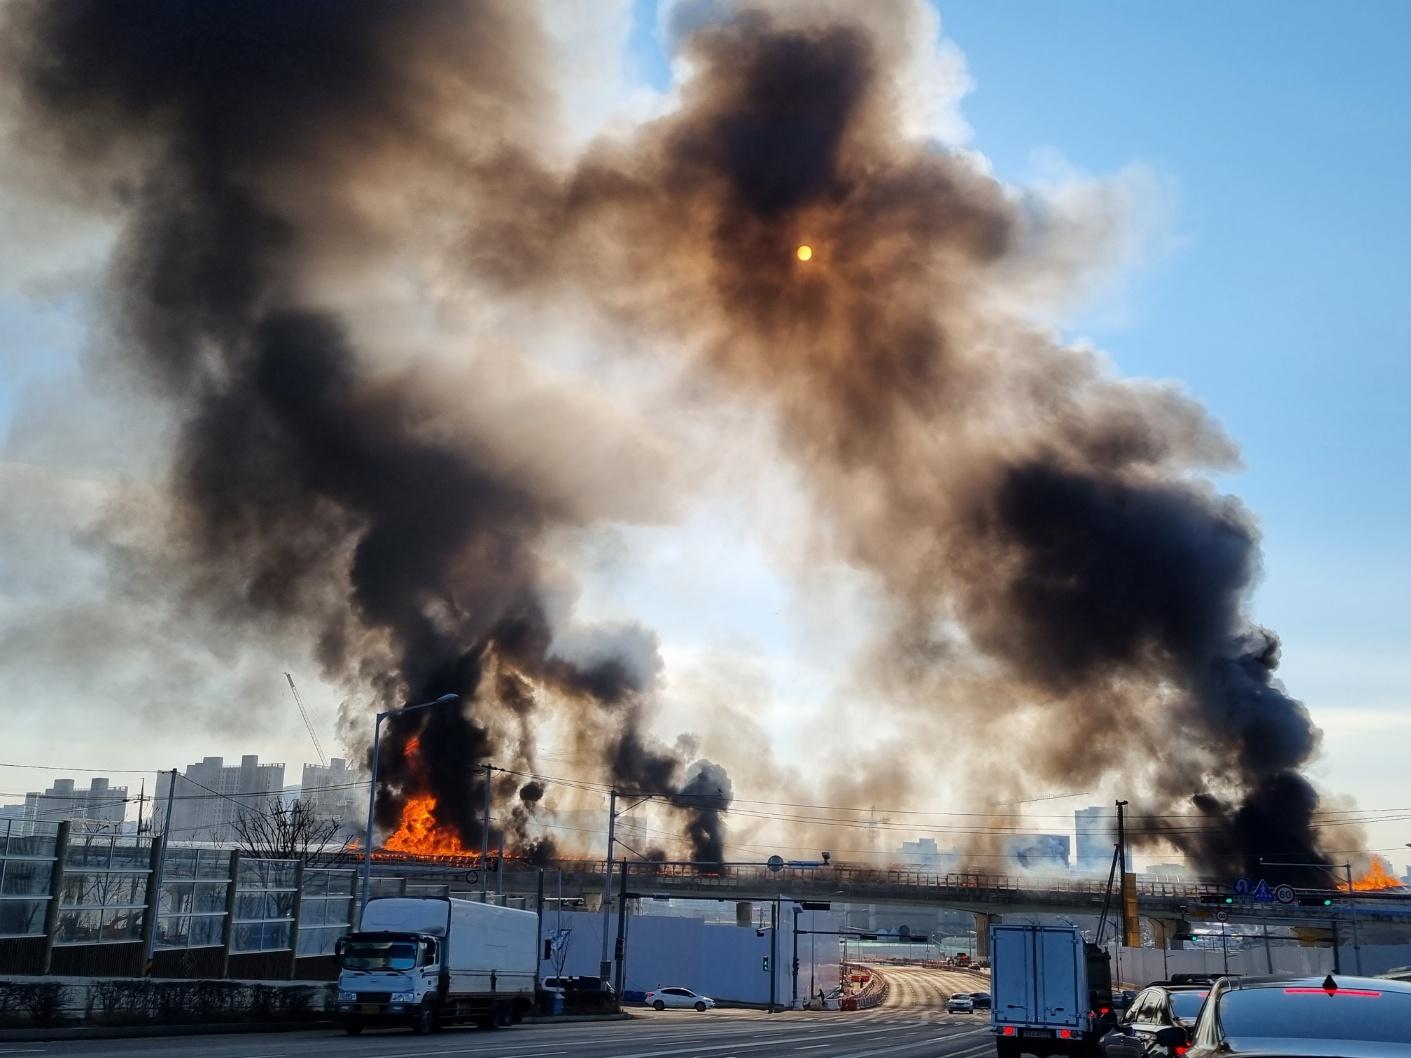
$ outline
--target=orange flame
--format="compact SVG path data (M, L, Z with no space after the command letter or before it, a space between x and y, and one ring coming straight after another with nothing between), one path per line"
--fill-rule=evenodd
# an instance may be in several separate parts
M409 797L404 805L398 827L383 843L381 851L426 856L465 856L478 855L463 845L458 834L437 821L434 812L437 802L434 796L423 794ZM420 773L419 738L413 737L407 742L405 751L413 774Z
M1373 856L1369 867L1361 876L1354 878L1352 885L1353 891L1375 891L1405 888L1403 881L1391 872L1389 862L1380 856ZM1345 883L1337 887L1345 891L1347 887Z

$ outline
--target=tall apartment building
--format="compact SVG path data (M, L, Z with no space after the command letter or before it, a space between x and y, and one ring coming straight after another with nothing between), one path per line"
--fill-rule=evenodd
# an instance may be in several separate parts
M1069 867L1070 841L1068 834L1015 833L1004 835L1001 839L1001 847L1008 858L1016 865L1027 870L1067 871Z
M1075 811L1076 853L1075 869L1083 873L1104 873L1110 868L1116 841L1116 818L1115 807L1095 806Z
M350 765L344 758L330 758L327 766L308 764L303 765L301 788L299 799L311 807L317 816L337 820L351 829L358 828L360 820L365 820L368 792L368 777L363 771Z
M77 788L73 778L57 778L51 787L42 792L27 792L21 813L13 813L21 820L16 833L31 834L48 828L35 825L53 823L68 820L72 831L78 833L117 832L122 829L126 813L128 788L111 786L109 778L95 777L90 780L87 788Z
M155 830L161 832L165 826L168 799L171 803L170 833L173 840L227 843L239 840L234 822L245 814L269 812L270 801L281 798L285 765L281 763L261 764L257 755L243 755L239 765L226 766L222 757L206 757L201 762L188 765L176 782L175 794L172 798L172 774L168 772L158 773L153 817Z

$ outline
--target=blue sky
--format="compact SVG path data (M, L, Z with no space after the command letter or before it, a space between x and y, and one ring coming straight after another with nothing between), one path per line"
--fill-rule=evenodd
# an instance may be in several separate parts
M1129 375L1178 379L1211 408L1243 450L1246 469L1222 482L1259 514L1265 537L1266 571L1253 614L1285 637L1285 678L1329 732L1322 777L1372 809L1404 804L1407 751L1411 744L1411 625L1404 602L1411 594L1411 561L1403 544L1411 516L1407 395L1411 391L1406 252L1411 243L1411 212L1405 189L1411 164L1411 71L1404 50L1411 33L1411 4L1017 2L965 1L939 4L943 32L963 54L975 87L960 106L974 133L969 145L986 156L1000 178L1021 185L1052 170L1055 155L1077 170L1102 175L1135 165L1152 172L1160 224L1149 252L1066 324L1069 336L1098 344ZM793 649L809 637L808 628L776 617L789 605L777 583L747 555L733 574L698 590L692 613L670 607L651 573L619 586L613 608L659 629L669 647L745 649L731 616L755 604L761 637ZM0 439L4 439L25 387L37 379L63 379L83 338L77 298L60 280L47 292L9 282L10 268L0 268ZM656 2L636 0L623 63L623 87L667 88L671 70L659 40ZM642 566L670 571L675 547L713 529L698 522ZM27 458L13 438L0 441L0 461ZM1388 828L1373 835L1376 847L1411 839ZM291 720L288 743L301 745L302 730ZM241 752L235 742L201 752Z
M1092 338L1129 374L1179 378L1212 410L1242 447L1247 469L1225 483L1260 515L1265 536L1266 575L1255 613L1284 636L1287 681L1323 717L1330 708L1405 707L1411 625L1404 614L1411 569L1405 544L1411 507L1411 432L1404 404L1411 387L1411 322L1405 310L1411 223L1405 188L1411 157L1411 66L1405 61L1411 6L1395 3L1002 4L958 2L940 4L945 32L963 51L977 88L963 103L979 148L1005 179L1023 179L1038 148L1053 147L1078 168L1104 173L1135 161L1156 169L1175 189L1172 248L1147 265L1125 291L1119 320L1100 310L1075 321L1074 331Z

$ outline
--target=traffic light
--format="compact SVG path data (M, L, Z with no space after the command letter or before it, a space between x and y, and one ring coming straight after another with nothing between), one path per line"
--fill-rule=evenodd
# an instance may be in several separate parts
M1233 895L1221 894L1206 894L1201 896L1201 902L1204 904L1219 905L1223 906L1232 904L1236 901Z
M1298 904L1303 907L1317 907L1328 908L1333 906L1334 902L1332 896L1304 896L1298 898Z

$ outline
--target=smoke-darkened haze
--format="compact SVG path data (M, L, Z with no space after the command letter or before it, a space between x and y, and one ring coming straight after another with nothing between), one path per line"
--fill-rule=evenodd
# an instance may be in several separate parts
M693 859L724 859L732 797L751 796L758 745L721 765L652 733L664 666L655 634L637 624L583 624L573 616L571 538L586 531L668 519L694 468L651 455L609 414L620 370L569 394L527 382L535 319L582 333L614 367L671 375L683 414L724 436L741 406L769 422L756 458L798 474L809 511L808 561L860 569L880 599L852 669L898 730L970 740L964 766L991 786L978 805L1046 789L1119 786L1148 820L1137 840L1170 840L1207 872L1241 872L1264 854L1316 858L1318 796L1304 774L1320 733L1276 678L1278 643L1245 609L1261 563L1253 516L1205 475L1237 465L1236 448L1197 403L1172 386L1118 379L1092 350L1063 344L1042 320L1102 266L1123 219L1101 203L1074 209L995 180L979 157L909 132L918 8L908 3L677 6L678 91L651 116L614 125L580 148L564 135L547 34L530 4L469 1L68 2L8 4L4 32L16 137L59 193L119 219L102 346L176 422L161 500L170 508L150 552L192 607L301 639L356 710L371 712L456 692L461 702L392 726L382 745L379 822L395 830L409 798L434 796L436 825L478 849L484 762L509 770L494 787L509 840L529 850L555 787L538 784L540 733L555 723L584 778L659 795ZM821 789L928 803L925 764L862 760ZM488 409L505 392L536 411L532 430ZM513 339L455 319L518 319Z

